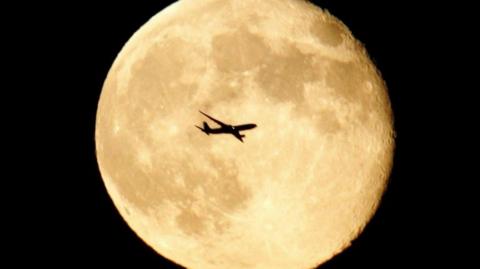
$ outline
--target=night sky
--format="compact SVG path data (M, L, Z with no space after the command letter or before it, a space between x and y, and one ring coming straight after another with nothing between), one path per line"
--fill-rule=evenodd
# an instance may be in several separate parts
M117 54L132 34L152 16L169 4L165 1L135 1L105 4L68 1L59 5L39 3L24 9L12 23L19 23L27 16L34 20L31 26L19 26L15 39L23 50L32 55L18 58L15 69L21 69L21 63L31 60L30 68L38 71L31 78L16 81L28 89L33 118L28 119L30 133L18 137L30 145L21 151L29 153L16 158L36 160L30 168L17 168L18 179L29 178L35 203L15 203L26 210L16 210L19 219L26 220L12 225L25 231L25 238L15 239L14 249L21 253L16 262L70 267L74 265L95 266L133 266L137 268L182 268L160 256L139 239L118 214L105 189L96 163L94 137L96 107L104 79ZM446 122L460 127L462 122L446 112L440 100L451 98L447 94L448 86L438 81L443 75L431 66L442 69L447 52L435 44L454 31L438 23L447 13L438 6L420 5L401 1L333 1L313 1L344 22L352 32L364 45L386 81L395 116L396 146L393 169L389 185L379 209L373 219L352 246L323 265L321 269L366 268L419 268L446 264L451 252L450 214L458 214L458 209L451 205L440 190L447 185L446 178L462 180L461 176L448 169L449 163L443 156L453 155L453 146L438 134ZM28 82L42 87L27 87ZM454 260L458 266L462 260ZM453 7L441 6L446 10Z

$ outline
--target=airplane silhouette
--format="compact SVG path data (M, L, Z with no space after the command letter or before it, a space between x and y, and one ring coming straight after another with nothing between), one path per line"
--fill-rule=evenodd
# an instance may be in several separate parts
M226 124L206 114L201 111L198 111L202 114L219 125L220 125L220 128L216 128L212 129L204 120L202 129L201 127L194 125L203 132L208 135L213 134L231 134L241 141L243 144L243 137L244 139L245 135L240 134L240 131L252 129L258 126L255 124L249 124L237 125L235 126Z

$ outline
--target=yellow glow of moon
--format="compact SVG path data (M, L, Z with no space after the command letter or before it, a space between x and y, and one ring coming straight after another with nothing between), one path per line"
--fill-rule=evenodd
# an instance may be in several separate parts
M130 226L145 242L162 255L188 268L311 268L326 261L344 249L362 230L376 210L387 183L391 167L394 144L392 113L385 85L362 46L342 23L331 15L305 1L285 0L183 0L172 5L155 16L129 40L113 64L104 85L98 107L96 127L96 144L99 167L108 191L120 213ZM258 128L245 132L245 143L241 143L230 135L207 136L193 126L205 120L198 109L231 124L256 123Z

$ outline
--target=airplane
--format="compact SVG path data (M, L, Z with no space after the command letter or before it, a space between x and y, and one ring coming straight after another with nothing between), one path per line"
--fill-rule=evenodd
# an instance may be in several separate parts
M220 125L220 128L210 128L210 127L204 120L203 125L203 129L199 126L194 125L203 132L208 135L213 134L232 134L232 135L243 143L243 137L244 139L245 135L240 134L240 131L248 130L257 127L257 126L258 125L254 124L232 125L226 124L208 115L201 111L198 111L202 114L219 125Z

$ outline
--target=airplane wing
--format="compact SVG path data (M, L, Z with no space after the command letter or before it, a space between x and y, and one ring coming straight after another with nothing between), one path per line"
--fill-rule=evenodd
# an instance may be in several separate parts
M243 143L243 137L245 137L237 132L234 132L233 135L239 140Z
M245 125L240 125L234 126L235 129L239 131L245 130L252 129L258 126L255 124L243 124Z
M215 122L223 127L224 126L228 126L228 125L206 114L201 111L198 111L202 114L211 120Z

